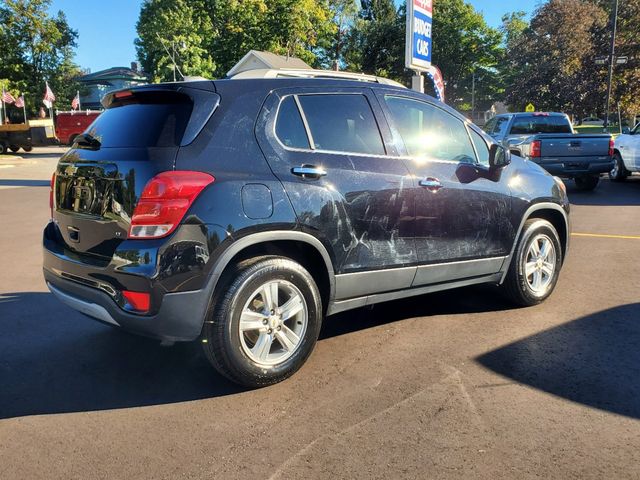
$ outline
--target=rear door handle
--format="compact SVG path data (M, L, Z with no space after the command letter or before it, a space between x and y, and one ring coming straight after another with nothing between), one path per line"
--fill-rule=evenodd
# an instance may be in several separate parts
M300 176L303 178L308 178L312 179L319 178L323 176L327 175L327 171L322 168L311 165L304 165L300 167L295 167L291 170L294 175Z
M425 178L419 181L419 185L426 188L431 191L436 191L442 188L443 186L440 181L436 178L430 177Z

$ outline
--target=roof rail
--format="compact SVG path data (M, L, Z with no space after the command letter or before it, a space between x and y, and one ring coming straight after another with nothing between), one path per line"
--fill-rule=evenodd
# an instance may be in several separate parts
M386 78L360 73L341 71L310 69L255 69L243 71L228 78L235 79L279 78L316 78L337 79L384 84L403 88L407 88L400 83Z

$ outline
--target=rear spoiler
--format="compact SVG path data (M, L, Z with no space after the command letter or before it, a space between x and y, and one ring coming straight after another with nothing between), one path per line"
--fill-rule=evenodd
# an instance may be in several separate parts
M115 108L136 102L136 96L145 97L145 101L149 102L151 97L153 103L171 103L183 101L192 103L193 108L189 122L185 130L180 146L186 146L192 143L207 123L219 105L220 97L216 92L214 82L207 80L200 80L196 81L168 83L137 86L132 88L116 90L108 93L103 97L101 102L105 109Z

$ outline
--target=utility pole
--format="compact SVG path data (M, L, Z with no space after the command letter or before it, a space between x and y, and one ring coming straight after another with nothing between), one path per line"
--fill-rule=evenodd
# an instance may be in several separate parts
M475 110L475 82L476 76L475 71L474 69L472 76L472 94L471 105L472 103L471 117L472 121L476 121L474 120Z
M615 53L615 43L617 26L618 8L618 0L614 0L614 5L612 15L612 28L611 43L609 57L609 66L608 79L606 103L605 117L604 121L603 130L604 134L608 131L609 117L610 101L612 85L614 62L616 62Z

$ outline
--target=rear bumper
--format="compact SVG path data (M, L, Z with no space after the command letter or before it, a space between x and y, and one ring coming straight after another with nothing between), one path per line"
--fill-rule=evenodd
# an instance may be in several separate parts
M44 274L45 280L49 289L61 302L87 316L103 323L122 328L128 331L156 339L168 341L191 341L196 339L201 333L205 313L208 306L208 297L203 290L165 294L158 312L151 316L136 315L122 310L115 302L111 296L104 292L63 278L44 268Z
M76 253L66 248L59 237L57 226L51 221L43 232L43 269L44 277L51 292L64 303L87 316L108 324L139 334L167 341L188 341L196 339L200 335L211 297L210 292L209 272L214 258L212 250L216 244L209 238L223 238L220 228L214 225L182 225L171 238L156 240L125 241L117 249L110 261ZM132 311L122 295L123 290L150 293L151 305L149 313L143 314Z
M539 166L543 168L551 174L554 175L567 178L573 178L586 175L596 175L609 172L613 169L614 163L612 159L605 161L577 161L573 160L561 161L544 161L536 162Z

